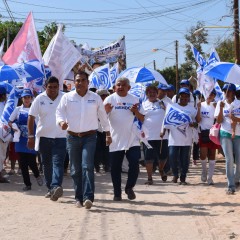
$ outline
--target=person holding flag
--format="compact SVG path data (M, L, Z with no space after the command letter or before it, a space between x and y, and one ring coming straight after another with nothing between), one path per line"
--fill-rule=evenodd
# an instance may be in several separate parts
M197 126L196 117L200 112L199 108L197 110L189 104L190 96L190 92L188 88L180 88L178 94L179 102L174 104L167 107L166 114L164 120L163 129L161 133L161 139L165 135L166 129L169 129L169 143L168 141L169 149L169 158L173 174L173 178L172 182L177 183L179 176L179 167L180 169L180 184L187 185L186 180L190 159L190 155L193 136L193 132L192 128Z

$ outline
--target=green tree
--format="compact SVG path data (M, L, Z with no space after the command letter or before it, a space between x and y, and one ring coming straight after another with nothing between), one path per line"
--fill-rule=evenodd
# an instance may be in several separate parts
M216 50L219 56L221 61L226 62L235 62L234 44L234 40L233 42L232 37L228 37L228 38L222 41L217 40L217 43Z
M196 70L198 65L195 60L191 49L190 43L204 56L203 52L202 51L202 44L206 44L208 43L207 38L208 35L207 30L204 29L204 22L197 22L196 26L192 26L187 32L187 34L185 34L185 40L186 38L187 42L185 45L185 63L181 65L181 76L187 78L191 76L196 76ZM195 31L202 28L202 31L199 31L196 35Z
M51 40L56 33L58 28L58 24L55 22L53 22L45 26L43 30L38 32L38 34L39 42L42 53L43 54L47 48ZM64 33L65 29L65 25L63 25L62 30Z
M23 24L22 22L18 22L6 21L0 21L0 45L5 37L4 53L7 49L7 34L9 37L9 47L10 45L19 31L21 27ZM9 34L6 33L8 32Z
M170 66L172 67L168 67L162 70L158 70L166 80L169 83L167 84L171 84L175 85L176 73L176 71L175 66Z

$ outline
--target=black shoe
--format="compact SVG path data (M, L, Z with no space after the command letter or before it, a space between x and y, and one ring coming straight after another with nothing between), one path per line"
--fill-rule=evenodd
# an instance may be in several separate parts
M25 186L23 189L23 191L27 191L31 190L31 186Z
M60 186L56 187L51 190L51 195L50 199L53 201L57 201L58 199L58 198L62 197L63 193L63 188Z
M114 196L113 201L122 201L122 197L120 196Z
M175 183L177 183L178 179L178 177L174 176L173 177L172 182Z
M133 200L137 197L136 196L132 188L128 188L130 189L126 189L125 192L127 195L129 200Z

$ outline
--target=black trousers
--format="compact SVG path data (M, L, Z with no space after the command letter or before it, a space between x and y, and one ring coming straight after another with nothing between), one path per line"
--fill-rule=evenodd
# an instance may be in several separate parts
M30 180L29 169L29 167L32 171L35 177L35 178L39 177L39 172L36 160L36 155L34 154L29 153L19 152L19 160L22 173L24 183L26 186L30 186L32 185Z
M94 166L97 172L98 171L100 170L100 164L102 164L104 168L104 170L108 170L109 166L109 148L110 147L106 146L106 133L104 132L97 132L97 140L95 153L94 160Z

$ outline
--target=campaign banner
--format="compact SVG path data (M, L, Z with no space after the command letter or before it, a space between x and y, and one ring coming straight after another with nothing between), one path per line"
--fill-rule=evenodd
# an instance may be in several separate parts
M82 47L78 48L82 56L81 60L83 64L87 61L92 65L92 64L97 62L100 63L104 62L109 63L114 63L119 62L119 68L122 70L126 68L126 51L125 40L125 36L124 36L119 39L105 46L97 48L91 50L87 43L82 46Z

